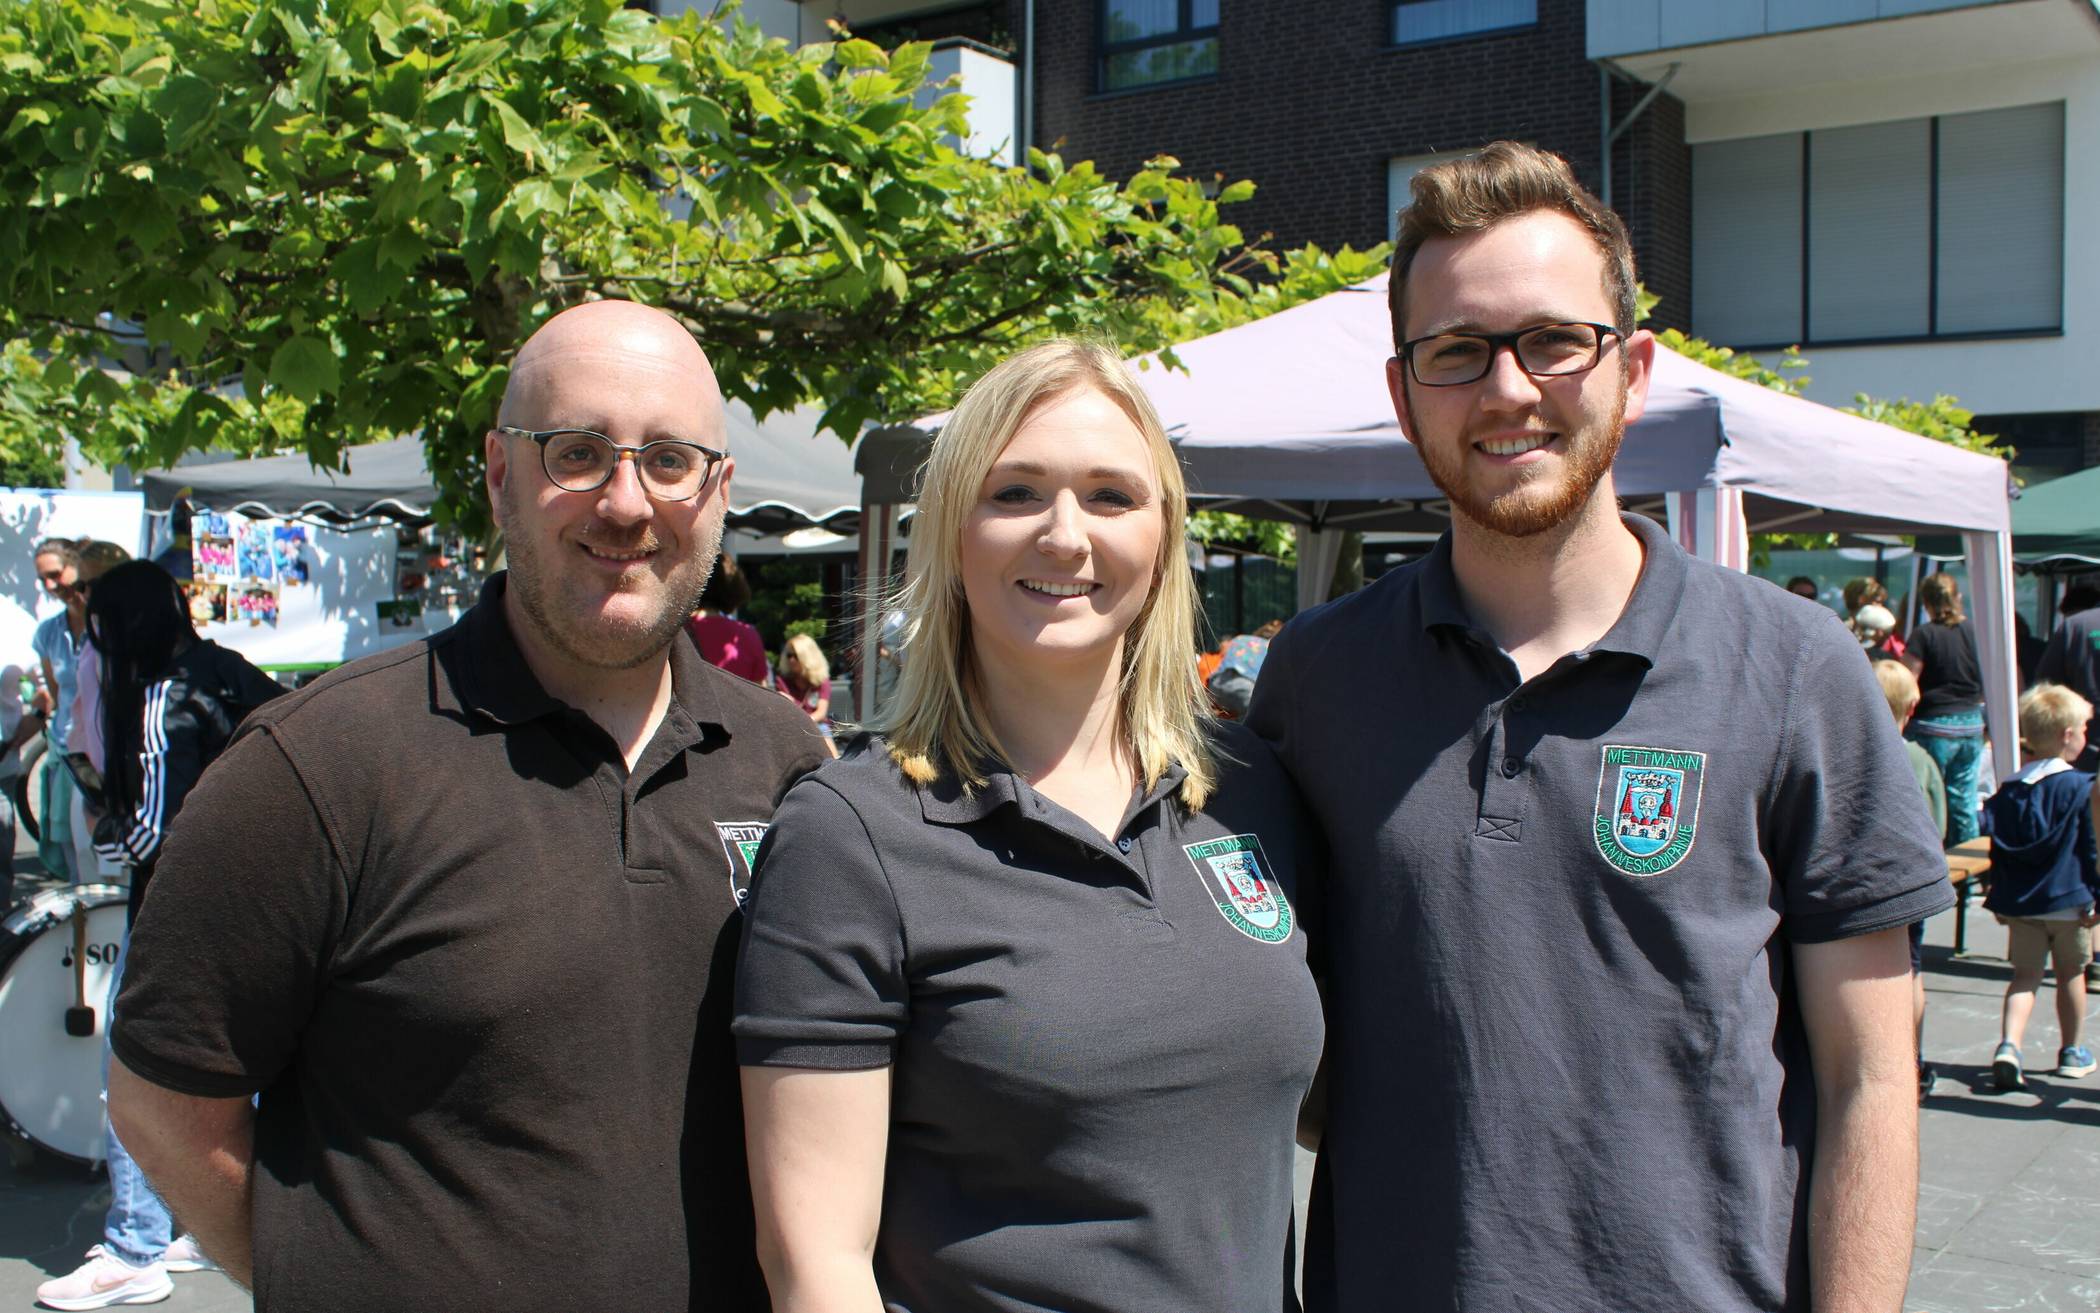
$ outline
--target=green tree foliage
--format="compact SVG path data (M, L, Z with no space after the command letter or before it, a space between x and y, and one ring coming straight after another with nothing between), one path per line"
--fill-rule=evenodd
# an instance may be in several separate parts
M1158 160L1122 184L1040 152L1027 172L961 157L940 142L965 124L961 95L917 105L931 48L844 40L793 50L745 25L662 20L600 0L13 0L0 23L0 297L5 441L73 432L97 461L157 467L192 447L263 447L284 436L326 465L348 444L420 429L450 514L472 517L484 432L515 346L553 312L591 297L632 297L677 313L710 351L727 392L764 413L821 397L833 431L929 412L1014 345L1052 332L1102 332L1138 349L1163 345L1162 308L1260 295L1218 279L1275 267L1219 218L1217 200ZM120 355L114 314L169 350L180 369L124 377L95 367ZM260 407L225 396L232 381Z

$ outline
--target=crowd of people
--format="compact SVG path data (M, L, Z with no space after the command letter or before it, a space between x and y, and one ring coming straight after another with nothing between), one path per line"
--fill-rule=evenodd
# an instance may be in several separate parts
M121 545L91 540L45 539L33 548L38 579L64 609L40 624L33 641L42 668L30 704L0 750L11 760L32 740L54 761L40 776L40 856L48 869L77 884L115 878L128 884L127 926L134 920L153 874L163 838L195 783L249 711L283 690L240 656L196 635L180 585L157 563L132 561ZM174 1220L112 1128L104 1142L112 1197L103 1220L103 1237L78 1269L40 1285L38 1300L61 1311L156 1301L173 1293L168 1273L214 1268L192 1236L175 1234ZM128 931L120 942L104 1005L104 1020L113 1018L128 949ZM109 1059L105 1024L105 1083Z
M1917 926L1953 903L1941 854L1974 768L1974 637L1949 586L1889 669L1830 610L1698 560L1616 499L1611 465L1652 371L1625 227L1552 155L1505 141L1417 174L1391 271L1392 405L1451 507L1451 529L1424 558L1289 623L1230 638L1201 669L1182 468L1152 406L1112 349L1078 341L1031 346L992 368L964 394L927 458L903 589L883 625L874 716L846 726L820 646L796 633L770 664L720 540L734 466L713 366L676 319L627 301L588 302L556 314L519 349L484 443L487 493L508 557L460 625L267 700L239 664L164 616L153 566L114 569L65 634L101 646L109 854L132 868L138 913L113 1007L110 1119L153 1189L261 1309L1152 1310L1253 1313L1300 1307L1292 1257L1303 1240L1303 1308L1896 1313L1907 1282L1916 1196ZM84 1309L164 1298L170 1251L111 1237L51 1303ZM1989 820L1994 836L2069 806L2070 703L2037 691L2021 726L2066 765L2011 781L2046 801ZM1305 1234L1292 1223L1294 1144L1319 1155Z

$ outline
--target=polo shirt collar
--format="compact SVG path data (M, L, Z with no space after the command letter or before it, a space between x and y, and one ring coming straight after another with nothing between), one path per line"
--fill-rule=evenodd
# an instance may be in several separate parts
M1633 592L1616 623L1590 650L1616 652L1636 657L1652 668L1660 659L1670 625L1678 612L1686 584L1690 557L1660 525L1645 516L1622 513L1622 522L1642 543L1644 560Z
M1015 773L1001 766L988 771L983 784L967 790L957 772L944 768L934 782L917 789L923 815L929 822L952 825L968 825L985 819L1004 806L1021 804L1021 782Z
M1016 773L1001 766L987 772L985 784L966 793L955 771L943 770L935 783L917 789L923 814L929 822L952 825L967 825L986 819L1003 806L1012 805L1024 811L1023 796L1027 788ZM1187 775L1180 763L1171 763L1157 782L1136 802L1124 819L1125 824L1161 799L1177 791Z
M507 726L526 723L561 711L564 705L544 688L531 670L512 633L504 603L507 586L507 570L488 577L476 604L460 622L464 659L455 685L461 708Z
M476 713L504 726L519 725L567 710L566 705L546 690L531 669L512 632L504 601L509 576L506 571L493 574L485 583L476 605L462 619L459 626L465 655L455 683L459 709ZM667 728L683 745L703 738L702 726L726 731L719 697L697 648L679 632L670 644L673 698L660 737Z
M1621 521L1643 545L1643 564L1633 592L1616 623L1588 650L1626 654L1654 667L1663 648L1665 635L1681 601L1688 572L1688 555L1659 524L1645 516L1621 512ZM1475 626L1462 605L1452 562L1452 535L1447 530L1424 559L1417 591L1421 629L1448 625L1469 632Z

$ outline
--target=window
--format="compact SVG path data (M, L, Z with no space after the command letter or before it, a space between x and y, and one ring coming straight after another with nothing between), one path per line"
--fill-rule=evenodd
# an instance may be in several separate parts
M1412 203L1411 182L1417 174L1430 167L1458 157L1466 152L1449 152L1434 154L1392 158L1388 166L1388 240L1397 240L1399 213Z
M1218 70L1218 0L1100 0L1101 90L1112 91L1214 76Z
M1694 147L1693 212L1694 328L1700 337L1747 346L1899 340L2009 332L2055 332L2062 328L2064 107L2058 103L1705 144Z
M1533 25L1537 20L1537 0L1397 0L1392 6L1392 41L1395 46L1430 42Z

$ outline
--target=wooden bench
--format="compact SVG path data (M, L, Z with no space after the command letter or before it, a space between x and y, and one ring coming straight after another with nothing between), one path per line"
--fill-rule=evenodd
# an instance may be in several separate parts
M1945 852L1949 876L1957 895L1954 953L1958 957L1965 953L1966 914L1972 886L1988 873L1991 865L1991 840L1980 836L1954 846Z

